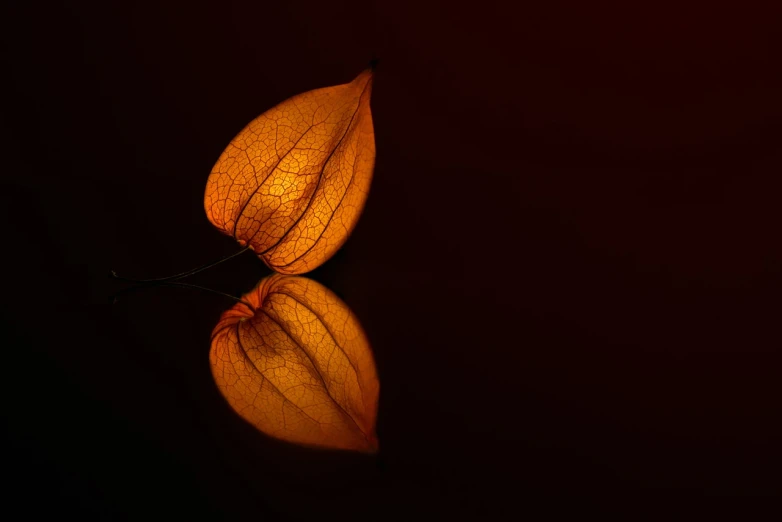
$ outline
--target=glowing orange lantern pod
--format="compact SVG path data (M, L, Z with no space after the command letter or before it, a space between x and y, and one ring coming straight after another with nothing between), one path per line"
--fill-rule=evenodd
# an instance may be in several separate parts
M254 308L240 302L224 313L213 331L210 358L212 373L221 392L235 411L259 430L271 436L297 444L371 452L378 450L375 429L379 384L369 343L358 321L344 302L319 283L300 277L275 275L262 280L256 288L242 298Z
M287 274L300 274L314 269L331 257L344 243L356 224L368 195L375 161L374 134L370 106L372 71L368 69L350 83L311 91L290 98L253 120L231 141L214 166L207 182L204 205L209 221L224 233L232 236L242 245L248 245L272 270Z

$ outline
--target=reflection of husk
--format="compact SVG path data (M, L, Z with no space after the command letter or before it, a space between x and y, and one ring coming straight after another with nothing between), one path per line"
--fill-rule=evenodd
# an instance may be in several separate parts
M297 444L371 452L378 451L375 430L379 384L369 343L357 319L344 302L322 285L309 279L276 274L261 280L257 286L243 297L255 310L242 303L223 313L213 332L210 359L213 375L219 389L236 412L261 431L271 436Z

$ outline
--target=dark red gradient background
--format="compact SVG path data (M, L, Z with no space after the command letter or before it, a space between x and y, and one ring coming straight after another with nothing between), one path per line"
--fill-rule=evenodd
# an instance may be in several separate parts
M773 505L782 490L780 343L782 118L779 8L678 2L473 2L255 2L3 4L2 111L3 378L4 494L34 515L110 520L583 520L596 516L633 520L699 520L739 508L731 520L761 520L744 509ZM378 153L371 196L354 235L334 259L309 275L342 296L360 318L373 344L381 380L378 459L309 451L270 440L241 421L218 395L208 368L209 333L229 301L199 292L158 289L128 295L112 308L107 297L121 287L106 279L108 269L139 277L165 275L227 255L238 247L210 226L201 207L206 178L224 146L249 120L290 95L348 81L378 57L372 104ZM249 255L196 277L193 282L240 295L269 271Z

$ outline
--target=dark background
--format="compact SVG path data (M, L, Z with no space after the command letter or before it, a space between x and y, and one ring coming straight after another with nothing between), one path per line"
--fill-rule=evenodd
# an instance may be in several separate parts
M780 195L782 104L779 53L780 11L739 3L724 8L703 2L532 3L508 8L482 1L463 8L450 2L259 2L5 4L2 20L2 137L3 352L4 496L29 513L102 519L251 520L579 519L596 514L632 520L700 519L707 510L769 506L782 490L780 408ZM136 277L168 275L232 253L239 247L208 224L202 206L206 177L223 148L246 123L275 104L305 90L348 82L378 57L372 102L378 154L372 192L351 240L326 264L309 275L342 296L361 320L373 345L381 381L378 458L300 449L262 436L232 412L215 388L208 366L209 333L230 300L196 291L159 288L126 295L112 307L108 296L123 287L107 278L108 269ZM270 272L258 259L246 254L191 281L239 296Z

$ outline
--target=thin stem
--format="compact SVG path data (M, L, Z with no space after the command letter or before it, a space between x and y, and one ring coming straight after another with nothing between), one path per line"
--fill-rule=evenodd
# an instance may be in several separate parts
M208 292L226 297L243 304L255 312L255 307L248 302L242 299L232 295L216 290L200 286L187 283L175 282L166 282L161 284L164 286L185 288L189 288Z
M182 273L160 278L144 279L136 279L120 276L112 270L110 273L111 277L128 282L135 283L162 283L182 279L199 273L236 257L248 250L249 250L249 245L228 256Z
M112 301L116 302L118 297L122 294L144 288L151 288L157 286L177 287L194 289L211 293L232 299L234 301L243 304L255 312L255 307L247 301L229 294L216 290L200 286L187 283L164 281L155 281L155 284L138 284L122 290L113 295Z

